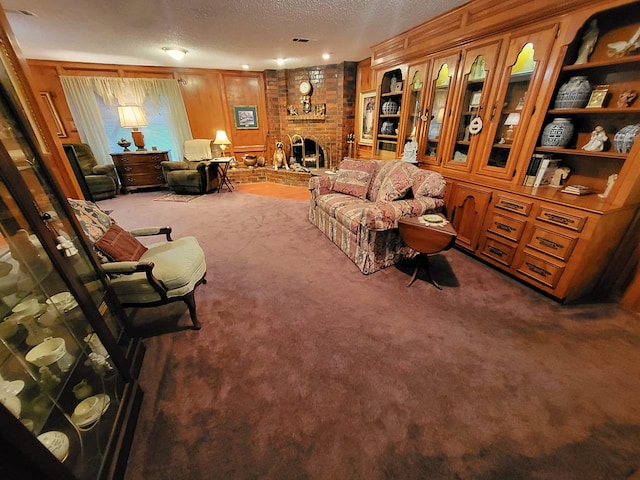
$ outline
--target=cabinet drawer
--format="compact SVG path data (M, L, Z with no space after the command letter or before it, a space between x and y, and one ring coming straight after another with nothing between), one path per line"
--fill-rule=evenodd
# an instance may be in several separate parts
M153 173L149 174L127 174L122 177L122 183L128 187L155 186L164 185L165 181L162 173Z
M494 212L488 227L488 231L511 240L518 242L522 235L526 222L523 220L516 219L496 212Z
M532 207L532 203L521 200L503 196L499 195L495 205L496 208L500 208L506 210L523 215L524 216L528 216L530 212Z
M117 171L125 175L130 174L154 174L162 171L161 165L149 164L128 164L126 165L118 166Z
M538 250L567 262L577 242L577 238L559 234L546 229L539 226L535 226L528 244L529 247Z
M559 266L528 253L525 253L520 263L517 267L518 272L543 284L551 288L555 288L563 272L564 268L563 266Z
M536 217L540 220L557 225L577 231L582 231L587 219L586 217L576 216L548 208L543 206L538 217Z
M485 236L480 252L484 255L508 267L511 265L517 248L505 242L491 237Z

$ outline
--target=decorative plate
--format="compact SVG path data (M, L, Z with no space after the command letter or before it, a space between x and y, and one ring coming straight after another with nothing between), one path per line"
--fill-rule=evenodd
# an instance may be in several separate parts
M441 223L445 220L440 216L435 214L426 214L428 215L423 215L422 219L430 223Z

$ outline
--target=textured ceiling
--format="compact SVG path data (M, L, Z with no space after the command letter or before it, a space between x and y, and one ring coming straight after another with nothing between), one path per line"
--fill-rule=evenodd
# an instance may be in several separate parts
M370 47L467 1L460 0L148 0L0 0L22 52L26 58L99 63L230 69L239 70L242 64L248 64L252 70L291 68L363 60L371 55ZM177 46L187 49L188 53L182 61L173 60L160 49L164 46ZM293 43L292 38L310 39L307 43ZM275 62L279 56L287 59L281 67ZM325 61L320 55L328 51L332 57ZM31 12L33 17L20 12Z

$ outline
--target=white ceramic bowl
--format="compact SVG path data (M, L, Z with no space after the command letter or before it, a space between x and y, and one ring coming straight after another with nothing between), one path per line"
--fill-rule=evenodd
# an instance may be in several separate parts
M12 312L25 316L34 315L40 311L41 305L37 299L34 298L21 302L14 307L13 306Z
M19 398L15 395L2 391L0 393L0 402L17 418L19 418L21 413L21 402Z
M71 293L67 291L65 291L54 295L47 299L46 304L53 305L59 308L63 308L69 304L73 301L73 297Z
M50 431L42 434L37 437L40 442L61 462L67 458L69 451L69 439L63 432L57 431Z
M42 342L30 350L25 357L28 362L40 367L48 366L64 357L66 353L66 348L65 339L58 337L48 337Z

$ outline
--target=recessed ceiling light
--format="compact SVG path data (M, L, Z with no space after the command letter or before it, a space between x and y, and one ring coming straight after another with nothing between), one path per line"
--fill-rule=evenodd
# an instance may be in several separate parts
M251 67L247 64L243 64L242 67L243 69L247 70Z
M182 60L186 54L188 50L178 47L162 47L162 50L166 53L171 57L177 60Z
M322 56L323 59L326 60L330 59L331 55L328 53L323 53Z

